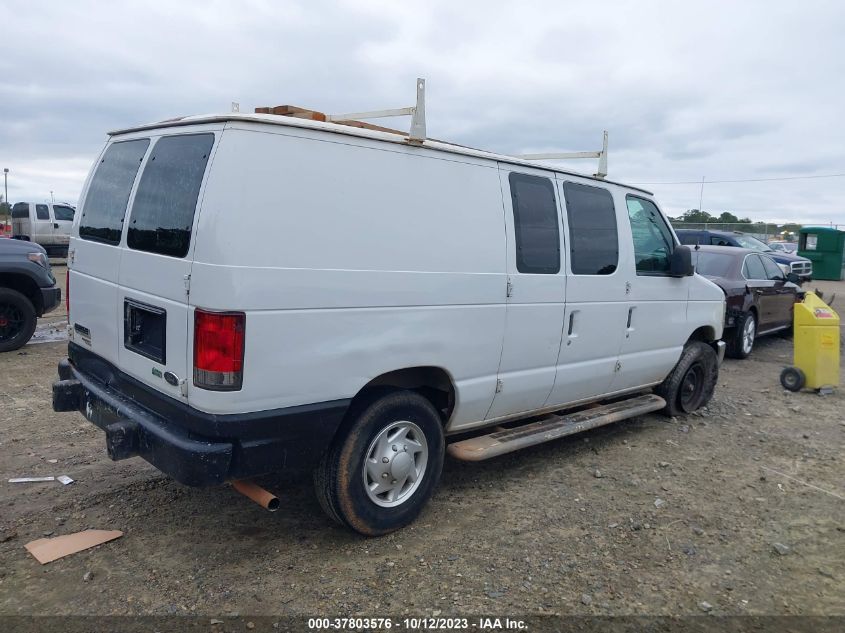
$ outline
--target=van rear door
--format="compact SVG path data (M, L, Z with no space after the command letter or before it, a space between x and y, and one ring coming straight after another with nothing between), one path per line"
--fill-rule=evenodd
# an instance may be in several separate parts
M215 133L205 128L200 132L173 133L154 138L144 164L126 221L118 280L117 298L119 342L118 355L120 369L143 383L177 398L187 399L191 363L188 357L191 346L189 342L191 308L188 302L193 249L192 238L207 167L215 140Z

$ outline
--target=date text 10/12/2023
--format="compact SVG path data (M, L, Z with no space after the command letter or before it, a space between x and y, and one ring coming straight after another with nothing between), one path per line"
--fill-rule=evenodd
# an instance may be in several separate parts
M527 630L527 625L524 620L494 617L462 618L415 617L395 618L381 618L350 617L346 618L308 618L308 630L353 630L357 629L374 630L389 630L395 628L399 630L472 630L484 631L505 630Z

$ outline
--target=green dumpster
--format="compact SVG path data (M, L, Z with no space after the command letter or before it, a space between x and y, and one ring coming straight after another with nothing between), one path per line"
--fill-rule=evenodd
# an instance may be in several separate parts
M827 280L842 280L845 276L845 231L830 227L802 227L799 232L799 240L798 255L810 259L813 263L813 278Z

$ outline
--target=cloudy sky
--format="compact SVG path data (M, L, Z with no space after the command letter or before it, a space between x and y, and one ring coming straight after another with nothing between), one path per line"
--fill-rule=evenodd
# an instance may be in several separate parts
M602 129L610 130L610 178L633 183L666 183L757 179L761 181L705 184L702 208L716 214L726 210L755 219L845 223L845 177L826 177L845 173L845 5L842 1L694 2L443 1L391 2L372 0L322 1L168 1L118 2L0 0L0 167L8 167L10 201L55 199L75 202L90 165L111 129L180 115L227 111L234 100L247 112L259 105L295 104L335 113L412 105L415 76L426 77L428 135L505 153L599 149ZM671 216L699 206L700 184L648 184ZM593 161L567 163L577 170L594 171Z

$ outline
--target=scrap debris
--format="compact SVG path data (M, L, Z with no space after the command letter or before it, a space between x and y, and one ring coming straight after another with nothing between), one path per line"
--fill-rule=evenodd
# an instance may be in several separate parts
M121 537L124 532L117 530L86 530L76 533L50 538L37 539L26 544L25 547L34 558L42 565Z

